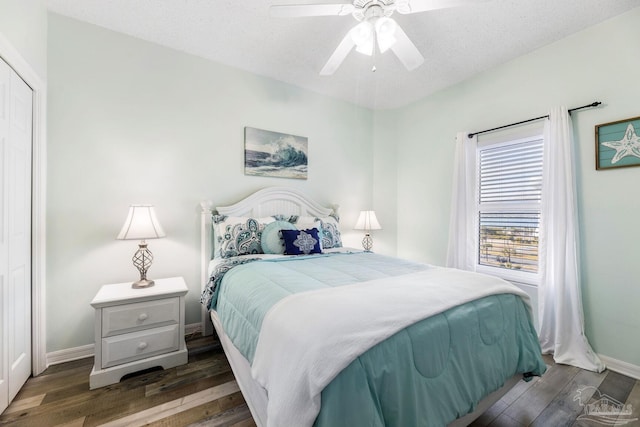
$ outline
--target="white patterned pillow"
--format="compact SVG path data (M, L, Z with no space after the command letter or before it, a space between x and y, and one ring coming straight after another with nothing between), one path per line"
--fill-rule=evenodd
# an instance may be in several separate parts
M236 256L251 254L260 254L264 253L261 245L261 235L266 225L276 220L272 217L253 218L247 217L230 217L219 215L212 216L215 240L215 249L214 256L217 258L228 258Z

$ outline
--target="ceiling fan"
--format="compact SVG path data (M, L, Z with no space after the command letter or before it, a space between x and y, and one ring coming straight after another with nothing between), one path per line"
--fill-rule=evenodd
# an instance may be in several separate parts
M320 75L330 75L334 73L354 47L358 52L371 56L376 52L376 45L381 54L391 49L409 71L418 67L424 62L424 58L413 43L402 29L391 16L396 12L403 14L409 14L465 5L487 0L353 0L352 4L347 3L335 4L285 5L274 5L270 7L270 13L272 17L342 16L352 15L359 23L352 28L342 40L321 71Z

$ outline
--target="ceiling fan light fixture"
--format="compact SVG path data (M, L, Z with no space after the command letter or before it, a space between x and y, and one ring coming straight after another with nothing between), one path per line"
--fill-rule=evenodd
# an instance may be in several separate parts
M391 47L396 43L396 38L392 36L387 36L383 37L379 34L378 33L377 42L378 46L381 53L384 53Z
M373 54L374 47L373 38L370 39L370 40L366 42L359 45L356 45L356 51L363 54L368 56L372 56Z
M371 56L373 53L373 36L374 28L372 24L367 21L363 21L352 29L350 32L351 37L356 46L356 50L361 53Z
M377 38L377 42L381 53L383 53L389 49L396 41L395 34L397 27L396 22L392 19L387 17L383 17L376 20L375 25L376 34Z
M364 21L354 27L350 32L353 40L355 44L359 46L368 42L372 39L373 27L370 22Z
M397 27L395 20L387 17L382 17L377 19L375 23L375 29L378 36L387 37L392 36L395 34Z

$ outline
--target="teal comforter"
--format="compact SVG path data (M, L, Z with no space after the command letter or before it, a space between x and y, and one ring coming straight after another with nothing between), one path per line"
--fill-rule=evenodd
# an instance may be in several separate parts
M519 296L501 293L458 306L408 327L359 356L322 391L322 408L315 422L317 426L442 426L474 410L476 403L485 395L498 389L514 374L541 375L545 370L536 334L530 319L529 308ZM345 285L393 276L399 276L431 268L426 265L368 253L354 253L290 258L246 263L227 270L214 290L209 290L210 308L215 308L226 333L244 356L252 363L262 321L269 309L284 297L293 293Z

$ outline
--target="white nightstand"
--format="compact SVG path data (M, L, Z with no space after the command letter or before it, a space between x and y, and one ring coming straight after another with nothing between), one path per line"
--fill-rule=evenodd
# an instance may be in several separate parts
M155 285L149 288L133 289L130 282L102 286L91 303L95 310L95 360L94 367L90 375L90 390L119 382L123 375L150 368L160 366L165 369L187 363L188 357L184 336L185 295L189 291L182 276L164 279L155 279Z

